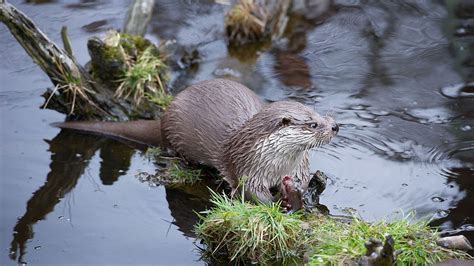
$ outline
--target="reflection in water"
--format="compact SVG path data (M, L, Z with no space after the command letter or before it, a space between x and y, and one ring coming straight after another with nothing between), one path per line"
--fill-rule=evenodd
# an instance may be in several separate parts
M397 29L397 22L395 16L395 12L391 11L392 5L391 7L389 2L380 1L374 3L374 5L364 8L363 11L367 14L375 14L367 16L368 20L365 35L366 38L369 42L369 50L372 52L367 55L367 57L370 69L367 73L367 79L363 82L368 87L372 87L377 85L388 86L393 84L387 69L385 65L381 62L382 58L381 52L385 49L386 43L390 42ZM379 11L384 11L381 15ZM365 92L361 91L361 95Z
M446 86L440 90L442 94L450 99L446 104L446 108L450 109L453 116L457 118L455 123L451 123L451 133L456 136L456 140L445 145L444 153L437 156L451 161L454 165L443 169L442 175L446 177L448 186L457 185L464 196L457 201L456 204L447 210L436 220L432 224L448 230L453 229L469 238L472 244L474 240L474 137L474 106L472 86L474 78L474 31L466 30L473 27L474 11L474 5L471 1L460 0L458 1L447 1L448 18L454 19L456 23L450 22L447 31L456 60L457 66L457 71L463 76L464 84L453 86ZM458 87L455 92L447 93L446 90L450 87ZM469 253L474 256L474 250Z
M24 2L29 3L35 4L39 4L50 3L58 1L56 0L27 0Z
M127 174L131 159L137 149L143 150L144 146L138 144L113 140L108 138L80 133L69 130L63 130L52 140L47 142L49 146L49 150L52 154L50 168L45 184L36 191L27 203L25 214L19 219L13 230L13 239L10 245L10 259L22 262L27 249L27 242L34 238L34 225L39 221L45 219L48 214L52 212L57 204L64 198L71 193L86 169L92 157L99 151L101 160L99 175L103 185L113 185L118 178ZM166 196L173 219L173 223L186 237L195 237L193 229L198 220L197 212L203 211L208 207L209 199L209 192L208 187L216 187L215 179L197 184L166 187Z
M112 185L120 176L125 175L130 166L131 157L135 152L134 150L120 142L116 141L107 141L107 146L103 145L101 148L100 153L101 162L100 173L99 175L103 185Z
M100 0L81 0L77 3L74 3L66 5L67 8L74 9L89 9L98 8L99 6L105 4Z
M170 186L166 187L166 199L173 218L174 219L173 224L177 226L179 231L181 231L186 237L195 237L194 226L199 220L197 213L206 210L209 206L209 191L208 187L214 187L216 185L200 183L199 184L179 186Z
M44 218L49 213L53 211L55 205L59 203L61 199L73 189L77 183L78 178L82 175L89 159L93 156L101 143L98 138L88 137L73 140L77 134L71 134L71 132L62 131L53 140L48 142L52 154L51 158L50 171L44 185L34 192L32 197L27 203L26 212L18 221L14 229L13 239L11 243L11 250L10 257L14 260L18 257L18 261L22 262L23 255L25 254L26 242L34 237L33 225ZM63 144L68 142L68 146Z
M472 1L468 0L454 0L452 1L446 1L446 4L448 12L448 18L446 22L445 28L447 32L447 36L450 40L452 48L452 52L454 55L458 65L457 70L463 75L465 83L474 82L474 43L471 38L474 34L474 23L472 20L474 17L474 5Z
M446 169L450 173L446 173L447 181L447 185L456 184L465 195L465 196L458 201L452 208L439 212L438 219L434 220L430 225L438 226L443 230L450 230L455 229L453 234L463 234L472 242L474 238L474 217L470 216L474 213L474 163L472 162L472 158L474 158L474 154L471 152L471 161L467 162L471 164L470 168L466 167ZM470 255L474 255L473 250ZM467 217L466 214L470 214Z
M192 39L197 37L197 35L193 34L193 29L190 27L193 20L197 22L205 22L204 25L206 31L210 34L219 30L219 27L211 27L216 23L221 23L224 21L215 21L214 18L208 16L217 10L221 11L226 6L218 4L216 5L215 1L205 0L193 1L192 5L186 2L189 1L163 0L156 1L153 10L153 18L151 21L149 26L154 34L159 37L160 40L179 40L181 44L185 45L191 43L196 44L204 40ZM186 33L190 35L183 39L179 35L182 31L187 31Z
M305 59L297 54L280 50L275 51L275 63L274 70L280 74L279 78L282 83L286 86L291 88L292 87L307 89L309 89L313 86L310 77L310 71L308 66L305 61Z
M307 35L312 29L321 24L332 14L336 11L332 6L332 1L328 0L322 0L318 1L293 1L293 9L290 14L288 23L283 36L286 40L285 47L280 47L276 48L273 54L275 59L274 71L279 79L286 87L300 89L314 89L311 76L310 65L306 62L306 58L302 54L307 47Z
M474 168L473 164L474 98L472 22L474 10L468 0L448 1L334 1L334 5L314 9L303 6L289 16L288 28L281 40L270 47L239 51L228 50L222 27L223 14L227 7L208 0L191 5L184 1L155 1L154 15L148 37L156 39L175 39L187 47L196 47L202 57L199 67L192 73L186 73L175 84L176 91L191 83L228 73L254 90L266 100L296 99L320 110L331 110L342 124L340 135L329 145L319 150L312 163L313 170L322 170L330 176L332 181L322 198L334 215L347 206L356 209L367 219L381 219L394 212L416 210L419 215L438 218L433 224L447 230L459 229L474 241ZM44 219L66 195L71 192L88 165L88 160L100 150L101 166L99 175L102 183L109 189L124 189L115 181L130 168L130 157L136 152L128 146L111 140L64 131L50 142L51 168L44 185L35 192L27 204L26 212L17 222L11 243L12 259L23 261L28 240L33 238L33 228L38 221ZM28 10L54 7L51 18L35 16L41 26L57 25L59 19L74 17L77 27L73 38L87 38L91 32L100 32L113 25L121 25L119 13L106 1L74 1L69 5L57 0L58 4L36 5ZM207 189L200 186L180 187L166 187L166 198L176 226L186 236L193 238L192 228L197 219L194 211L204 210L207 203ZM12 73L25 67L23 57L8 57L10 64L3 73ZM8 98L10 114L22 107L23 100L17 97ZM32 133L34 127L20 140L32 144L32 135L41 139L43 132ZM99 7L107 10L92 17L86 15ZM0 42L11 52L14 40ZM164 242L156 247L167 251L173 249ZM7 140L19 141L16 135L7 135ZM98 247L102 253L110 251L110 247ZM93 235L98 236L109 232L91 231ZM37 75L26 86L35 86ZM40 112L33 117L39 121L44 113ZM76 241L80 238L74 233L69 237ZM105 213L104 219L110 219L110 213ZM305 4L319 1L298 1ZM41 255L30 255L34 260ZM82 55L88 55L83 46ZM8 179L7 184L17 184ZM42 233L51 234L46 228ZM54 249L53 254L62 255ZM37 3L49 1L28 1Z
M134 150L121 143L101 137L81 134L67 130L62 130L53 140L48 141L51 158L50 171L47 176L45 184L36 191L27 203L25 214L19 219L13 230L13 238L10 249L10 258L15 261L18 257L18 262L22 262L25 254L27 240L34 238L34 233L33 226L39 221L44 219L66 195L72 191L88 165L89 161L100 148L101 152L101 171L100 176L104 184L112 184L120 176L126 174Z
M81 27L87 32L92 33L102 32L109 26L107 20L97 20L99 21L95 21Z

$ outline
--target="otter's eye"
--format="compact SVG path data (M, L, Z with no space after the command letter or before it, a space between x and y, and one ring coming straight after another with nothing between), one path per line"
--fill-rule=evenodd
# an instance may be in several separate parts
M311 123L308 125L312 128L317 128L318 124L316 123Z

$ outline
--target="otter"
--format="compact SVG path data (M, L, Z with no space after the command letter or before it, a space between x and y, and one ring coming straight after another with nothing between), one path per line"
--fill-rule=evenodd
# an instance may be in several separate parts
M224 79L215 79L196 83L178 93L159 121L137 121L121 123L107 122L70 122L53 124L58 127L75 129L118 137L150 144L160 143L171 148L190 161L214 167L222 174L234 193L243 187L245 198L268 203L281 199L289 209L298 209L302 207L302 194L307 188L310 179L309 168L309 150L328 143L340 130L333 118L321 116L310 108L298 102L282 101L264 104L255 93L240 83Z

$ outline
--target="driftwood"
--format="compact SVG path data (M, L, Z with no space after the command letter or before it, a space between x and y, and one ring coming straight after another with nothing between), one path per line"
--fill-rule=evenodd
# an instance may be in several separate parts
M95 84L89 74L73 59L71 48L66 48L69 52L66 52L53 42L37 27L33 21L15 7L4 0L0 0L0 21L6 25L12 34L37 65L48 75L52 82L56 87L47 91L44 96L47 100L46 107L69 115L69 118L85 118L126 120L128 116L125 108L120 104L112 100L113 92L109 91L97 84ZM63 30L63 40L67 39L67 35L66 30Z
M64 49L62 49L48 38L35 24L31 19L5 0L0 0L0 21L6 25L12 34L38 66L48 75L55 87L49 90L43 95L46 100L44 107L68 114L67 119L96 120L129 120L133 118L147 118L152 119L159 116L159 109L151 105L138 106L128 99L119 99L115 96L114 86L109 86L118 80L101 80L93 79L88 71L76 62L67 33L67 28L63 27L61 33ZM130 33L143 35L149 22L154 2L153 0L135 0L130 7L125 26L125 31Z
M149 22L151 18L154 4L154 0L134 0L130 6L127 15L126 21L123 30L123 32L128 34L144 36Z
M61 81L63 77L62 72L66 71L76 78L80 78L85 83L84 86L89 86L86 81L88 78L80 67L61 49L44 35L27 16L13 6L2 0L0 2L0 19L9 29L13 35L26 51L51 79L55 85L62 82Z

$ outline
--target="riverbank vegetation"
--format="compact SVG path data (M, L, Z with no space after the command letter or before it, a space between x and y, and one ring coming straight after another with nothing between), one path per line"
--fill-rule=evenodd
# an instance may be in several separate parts
M369 223L355 217L348 221L318 214L305 214L301 212L285 214L277 203L269 205L254 204L214 193L211 200L213 208L200 214L202 220L196 227L196 232L207 248L205 255L211 258L223 257L232 261L257 263L286 262L335 265L382 259L381 251L401 264L425 265L451 258L471 258L466 252L447 249L436 244L440 237L436 231L429 227L426 221L415 221L410 215L398 221ZM153 43L143 37L152 10L144 14L141 25L136 29L122 32L110 31L102 38L92 37L88 42L88 49L91 59L90 64L82 66L77 63L67 37L67 31L63 31L63 49L48 39L27 16L5 1L0 1L0 19L9 29L28 53L50 78L55 87L45 93L45 106L67 115L67 119L98 120L129 120L137 118L156 119L172 100L172 96L168 93L169 67L168 57L164 48ZM229 42L229 53L237 54L242 49L246 49L244 55L255 54L261 49L270 49L273 40L282 36L287 22L287 11L290 7L289 1L279 1L275 5L262 6L255 1L243 0L228 12L224 24ZM177 162L171 162L168 167L155 175L144 174L138 176L139 180L150 184L193 183L200 181L201 170L187 169ZM160 154L160 150L150 151L154 157ZM255 47L249 52L249 46ZM130 15L132 20L137 17Z
M235 262L268 263L277 261L307 263L311 265L336 265L356 263L373 259L382 258L381 254L369 255L373 252L377 253L382 251L383 241L390 235L394 242L392 249L394 258L402 265L428 265L451 258L472 259L467 253L438 246L436 242L440 237L436 230L429 227L427 221L415 221L411 214L402 219L391 222L380 221L371 224L355 217L349 221L318 214L304 214L300 212L289 214L282 213L278 204L265 205L261 204L256 205L245 201L231 199L225 195L213 193L211 200L215 207L201 214L201 221L196 227L196 233L203 241L207 249L203 255L214 259L218 259L223 256ZM379 245L380 249L375 248L367 254L370 247L374 243Z
M82 67L76 60L67 34L67 30L64 26L61 32L64 50L53 42L38 28L32 20L15 7L5 1L0 1L0 21L4 23L25 50L43 70L48 75L55 87L46 91L44 108L53 109L67 115L67 120L106 120L125 121L139 118L148 119L156 119L170 102L172 98L168 91L169 67L168 57L165 51L166 47L156 45L142 36L152 12L151 8L144 10L136 7L142 5L153 7L153 1L147 0L135 0L131 5L124 32L112 30L100 37L94 36L88 39L87 46L91 61Z

